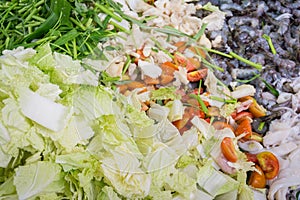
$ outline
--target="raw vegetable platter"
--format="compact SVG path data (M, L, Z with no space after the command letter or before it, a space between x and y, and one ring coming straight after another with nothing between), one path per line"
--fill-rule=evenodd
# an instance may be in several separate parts
M222 38L208 39L210 32L222 30L226 14L213 4L170 0L145 1L141 0L105 0L101 1L77 0L73 1L61 0L34 0L30 1L1 1L0 6L0 47L1 51L0 64L0 199L161 199L165 200L206 199L285 199L288 192L299 187L299 119L300 77L289 79L293 93L282 92L260 75L265 65L246 58L233 51L219 51L216 47L222 45ZM253 69L251 78L242 80L235 77L230 83L225 83L216 75L227 72L213 60L212 54L237 61ZM265 85L269 93L279 104L291 99L292 105L271 110L260 105L255 85L250 84L254 79ZM271 53L277 54L270 36L264 35ZM203 17L197 17L196 12L201 12Z

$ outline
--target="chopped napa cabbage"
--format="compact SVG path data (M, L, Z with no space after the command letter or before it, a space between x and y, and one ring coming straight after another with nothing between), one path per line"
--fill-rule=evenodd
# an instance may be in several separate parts
M2 123L0 120L0 145L2 145L10 141L10 136L7 129L6 128Z
M198 173L197 182L201 188L212 196L214 197L221 194L229 192L238 188L239 186L239 182L227 175L215 169L209 161L204 165L204 166L199 169Z
M1 114L3 124L6 128L8 131L10 135L11 133L11 129L15 129L20 131L24 131L29 130L30 126L30 125L23 114L22 114L19 106L17 101L16 100L11 98L6 98L8 99L3 100L4 104L5 105L1 111L2 116Z
M93 138L88 146L89 151L98 156L102 158L101 151L109 151L113 150L117 148L121 148L128 153L134 154L138 157L142 156L135 141L131 136L131 133L127 125L114 115L105 115L98 119L94 129L97 136Z
M180 95L176 93L176 88L174 87L162 87L156 90L153 90L151 93L151 99L154 100L172 100L179 99L180 97Z
M61 165L63 169L65 172L81 168L89 168L93 167L93 160L94 160L91 155L87 152L74 152L76 153L72 153L61 155L56 156L55 162Z
M84 116L85 119L89 121L94 120L102 115L105 115L114 114L114 107L116 106L112 98L113 98L112 93L111 91L102 86L95 87L91 86L80 86L72 95L72 103L74 108L74 112L77 114Z
M214 198L212 196L201 190L197 190L199 189L195 190L196 191L192 192L189 199L192 200L200 200L198 199L213 200Z
M14 184L16 187L17 193L20 200L24 200L42 194L54 192L62 192L64 188L63 175L61 171L61 167L57 164L47 161L39 161L39 162L24 166L21 166L16 169L16 173L14 177Z
M157 121L160 121L166 119L169 114L170 110L167 107L159 105L160 104L153 104L149 109L147 114L148 114L149 117Z
M112 186L117 192L125 197L130 198L142 198L146 197L149 193L151 182L151 175L144 172L142 170L139 166L140 166L138 159L134 155L119 148L115 150L115 151L111 150L111 156L106 156L103 161L102 168L105 178Z
M27 117L39 124L53 131L59 131L63 129L66 125L69 117L71 113L70 108L66 107L62 105L52 101L28 89L22 88L18 95L20 95L19 100L21 109L23 114Z
M13 183L13 177L8 178L5 182L4 182L0 185L0 199L2 199L1 197L4 196L8 198L6 199L9 199L9 195L13 195L11 196L15 198L11 198L16 200L17 196L12 194L15 194L16 193L16 189Z
M196 191L197 187L196 186L196 179L193 178L187 175L187 174L177 170L176 172L171 175L173 176L169 176L167 180L168 187L175 191L186 199L189 199L192 192Z
M191 193L195 192L196 190L196 179L189 176L189 175L182 171L178 170L173 166L175 165L170 165L170 166L151 172L152 182L150 193L149 197L153 197L153 199L159 199L160 196L165 198L166 199L172 199L177 197L172 197L171 191L175 191L175 196L181 196L183 200L184 199L189 199Z
M208 139L212 137L213 135L214 128L209 123L203 119L196 116L192 118L191 122L201 133L204 137L206 139Z
M174 165L179 158L178 154L173 149L166 145L162 143L156 143L155 149L145 157L143 164L147 171L153 171L160 170L167 167L171 165Z
M155 134L156 126L154 126L154 120L153 120L147 116L145 112L141 112L133 106L131 105L127 105L126 108L126 113L124 114L126 118L125 119L127 122L128 126L130 129L132 135L136 138L144 138L151 137Z
M230 200L228 199L232 200L236 200L237 199L238 189L237 189L230 191L226 193L221 194L215 197L215 200Z
M184 111L184 107L182 103L179 99L175 99L174 101L171 101L166 104L166 107L168 107L170 111L168 115L168 118L171 122L182 119Z
M101 192L97 197L97 199L106 200L121 200L117 194L113 189L112 187L104 186L101 191Z
M38 88L35 92L41 96L42 96L50 100L55 101L60 100L60 95L62 91L59 87L60 86L50 83L46 83L44 84L40 84Z
M30 63L33 65L35 65L42 70L47 71L53 69L55 65L55 61L52 55L52 53L51 48L49 43L45 43L44 45L38 47L37 49L37 53L30 59Z
M4 152L1 146L0 147L0 167L5 168L7 167L12 157L12 156Z

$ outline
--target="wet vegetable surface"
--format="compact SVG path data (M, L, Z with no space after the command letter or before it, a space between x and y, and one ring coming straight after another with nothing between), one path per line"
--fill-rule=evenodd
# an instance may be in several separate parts
M4 194L18 195L22 200L39 194L38 185L22 184L30 176L41 177L46 168L52 169L47 175L54 177L49 188L45 184L44 189L53 190L53 194L63 196L82 195L82 199L93 199L92 195L115 199L123 198L170 199L188 199L192 196L196 199L226 198L231 199L256 199L258 195L272 199L298 198L299 194L297 188L300 184L300 118L299 37L299 3L280 1L199 1L186 3L174 0L141 1L118 1L123 7L110 0L96 2L80 0L71 1L63 0L47 1L28 1L34 8L30 14L16 2L3 1L1 23L0 49L11 49L20 45L37 48L5 50L0 58L0 104L1 112L0 129L4 133L3 142L1 136L0 161L1 190L6 187ZM49 144L44 143L48 135L41 127L58 134L49 135ZM18 135L13 135L12 128L18 130L25 137L22 141ZM23 25L23 32L16 31L11 27ZM82 180L90 183L87 188L82 186ZM76 187L61 187L72 182ZM14 17L14 13L20 15L21 23ZM83 122L79 129L75 126L79 121ZM75 129L79 131L80 137L70 135L77 133ZM76 167L70 167L73 157ZM20 128L19 121L23 121L24 128ZM164 171L165 176L155 175ZM18 117L10 117L12 112ZM260 191L254 188L265 188ZM54 148L44 148L50 145Z

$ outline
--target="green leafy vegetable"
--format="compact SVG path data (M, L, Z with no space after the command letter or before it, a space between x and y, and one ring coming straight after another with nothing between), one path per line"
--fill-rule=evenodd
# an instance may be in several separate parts
M63 174L61 171L61 167L57 164L50 162L45 161L41 161L36 163L24 166L20 166L20 167L16 169L16 174L14 178L14 181L19 199L26 199L34 197L41 194L63 192L64 188Z
M152 91L151 95L151 99L156 100L174 100L179 98L180 97L179 94L176 94L176 88L174 87L164 87L160 88L156 90Z
M241 61L242 62L243 62L259 70L262 70L262 65L260 64L255 63L240 56L233 52L231 52L228 54L235 58Z
M35 0L31 1L27 0L22 2L10 1L0 1L0 24L1 28L0 41L0 52L6 49L12 49L19 46L32 47L36 47L41 44L49 42L52 50L65 53L75 58L81 58L86 57L91 54L97 54L97 44L102 41L116 34L116 30L129 31L110 20L112 18L118 21L124 20L113 11L120 12L119 5L110 0L102 1L95 1L87 5L85 0L78 0L74 1L60 0L53 1ZM115 30L107 30L108 23L113 23L116 28ZM98 13L108 14L105 19L100 19Z
M273 95L277 97L279 96L279 92L270 84L265 80L263 79L261 79L266 86Z
M266 38L266 40L268 43L272 53L275 55L277 53L272 41L271 37L265 34L263 34L262 36L265 40Z

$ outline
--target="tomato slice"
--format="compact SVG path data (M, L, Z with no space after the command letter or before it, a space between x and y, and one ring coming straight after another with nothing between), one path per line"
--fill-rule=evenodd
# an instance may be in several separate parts
M240 122L235 131L235 135L238 136L242 134L244 134L246 135L242 138L249 139L250 139L252 134L252 129L250 120L248 118L244 118L238 121Z
M232 138L228 137L224 137L221 143L221 151L226 159L231 162L235 162L239 159L238 158L234 145Z
M263 171L264 171L266 179L271 179L275 178L278 174L279 170L279 162L277 158L273 153L266 151L265 151L257 154L257 156L258 162Z
M208 69L204 68L206 69L201 69L187 73L187 79L191 82L196 82L200 80L201 79L205 78L207 75Z
M253 163L257 163L258 165L258 161L256 155L257 154L248 153L250 152L245 152L245 154L247 158L247 160L253 162Z
M252 100L253 103L249 106L249 110L253 115L254 117L259 118L257 117L262 117L266 115L266 111L262 106L258 104L256 100L252 97L251 96L247 96L242 98L241 97L240 101Z
M262 169L257 165L255 165L255 167L257 171L253 171L250 176L250 180L249 178L248 184L255 188L265 188L266 186L266 178L264 173Z

